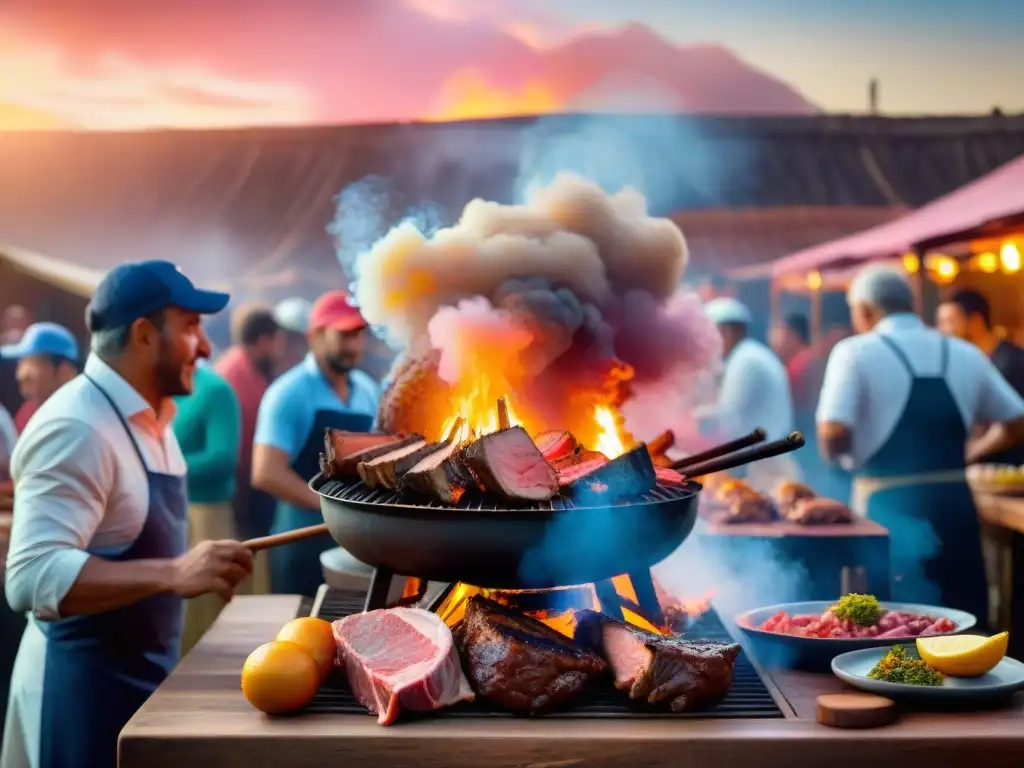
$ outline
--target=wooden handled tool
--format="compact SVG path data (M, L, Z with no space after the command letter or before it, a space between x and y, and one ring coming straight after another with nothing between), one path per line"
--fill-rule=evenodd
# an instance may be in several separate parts
M690 466L686 468L685 474L691 477L697 477L723 471L794 451L806 444L802 433L794 432L785 438L755 446Z
M256 552L304 540L329 533L328 526L324 523L281 533L250 539L241 543L254 552Z
M766 434L763 428L756 428L750 434L708 449L699 453L686 457L675 462L671 465L672 469L692 475L696 474L689 471L691 467L754 445L763 442L766 438Z

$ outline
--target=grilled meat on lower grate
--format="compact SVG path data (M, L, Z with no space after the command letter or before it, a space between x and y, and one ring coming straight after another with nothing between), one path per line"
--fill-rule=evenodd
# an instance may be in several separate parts
M534 714L568 704L583 692L588 683L607 669L607 664L597 653L575 642L539 621L480 596L474 596L468 602L461 630L461 639L472 685L477 694L491 700L512 711Z
M651 704L667 704L673 712L682 712L711 704L725 695L731 686L734 666L740 650L739 644L690 641L681 638L655 635L593 611L582 611L577 614L575 639L587 646L600 651L611 667L616 687L629 691L631 699L645 699Z

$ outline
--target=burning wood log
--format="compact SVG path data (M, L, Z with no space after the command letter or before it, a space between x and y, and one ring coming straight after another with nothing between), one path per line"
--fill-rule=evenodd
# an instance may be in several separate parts
M663 455L674 446L675 440L674 433L670 430L666 430L647 443L648 450L653 459Z
M446 436L445 435L442 441L452 443L457 442L460 434L466 422L465 417L459 416L449 430Z
M509 429L511 425L508 410L507 402L505 397L499 397L497 401L498 419L498 424L499 430Z

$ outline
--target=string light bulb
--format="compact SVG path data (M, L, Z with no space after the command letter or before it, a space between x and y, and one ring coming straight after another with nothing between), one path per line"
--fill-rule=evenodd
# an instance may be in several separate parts
M822 274L816 270L809 273L806 280L808 289L812 291L817 291L821 289L823 282Z
M1018 247L1013 243L1008 241L1003 244L1000 253L1000 259L1002 271L1008 274L1012 274L1021 270L1021 257Z
M993 252L987 251L977 255L977 265L979 270L984 273L991 274L999 270L1000 262L999 257Z
M907 274L916 274L920 267L920 262L918 257L914 252L908 252L902 258L902 262L904 270Z

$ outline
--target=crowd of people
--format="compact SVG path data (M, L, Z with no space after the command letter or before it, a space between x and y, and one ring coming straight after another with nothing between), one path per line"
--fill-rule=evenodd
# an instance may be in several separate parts
M114 766L118 731L235 594L264 592L313 594L323 580L319 556L334 545L330 536L277 548L269 559L253 554L243 540L319 521L319 500L306 483L316 472L325 427L369 431L381 392L377 380L358 369L367 340L366 323L343 291L324 294L313 304L294 298L275 306L243 305L232 311L230 346L215 356L203 321L227 308L228 294L199 290L172 263L153 261L117 266L99 284L86 312L91 348L83 355L72 332L54 323L6 323L2 358L16 362L18 385L25 402L15 417L0 409L0 469L15 500L4 589L12 612L28 616L12 672L1 766ZM67 697L68 688L88 694Z
M360 366L368 339L366 322L344 292L329 292L311 304L295 298L276 306L241 305L231 313L230 344L215 355L203 321L228 307L229 295L197 289L172 263L153 261L117 266L99 284L86 312L91 344L85 355L70 330L49 322L30 323L24 311L6 313L0 355L17 363L17 382L26 403L13 415L0 408L0 487L13 494L14 514L5 574L6 598L14 614L28 616L13 669L0 768L115 765L117 735L129 718L236 593L313 594L324 580L321 560L336 548L328 535L253 555L244 540L320 523L319 498L306 484L317 472L325 427L368 432L374 421L382 389ZM893 600L951 606L987 616L987 597L978 520L963 472L968 461L1020 462L1024 435L1024 352L994 333L988 303L977 292L961 291L939 305L935 330L914 313L914 294L902 272L870 266L855 278L847 295L853 331L834 330L812 345L807 319L792 315L770 330L768 345L751 337L752 313L736 299L719 296L704 305L724 339L724 360L714 403L697 414L704 432L720 436L762 426L773 440L799 429L812 438L801 453L753 464L748 478L753 485L804 478L821 493L838 498L890 530Z
M781 479L805 480L820 493L849 503L853 511L877 522L890 531L892 600L948 606L974 613L984 625L990 610L978 515L965 475L966 464L980 462L1024 464L1024 351L994 333L988 301L975 290L961 290L939 303L934 329L915 313L914 293L903 272L875 265L864 269L852 282L847 295L853 335L828 338L824 348L811 346L806 319L792 316L770 332L773 350L747 335L753 318L747 308L731 297L715 298L705 306L723 336L725 360L716 403L708 415L720 430L737 435L755 425L764 427L770 439L779 439L797 427L811 440L791 461L761 461L749 467L748 480L754 486L769 486Z

